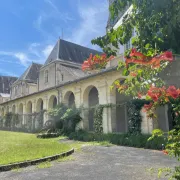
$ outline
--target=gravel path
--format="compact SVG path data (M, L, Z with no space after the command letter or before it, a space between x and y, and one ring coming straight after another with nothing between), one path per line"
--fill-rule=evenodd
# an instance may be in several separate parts
M152 175L146 170L152 167L156 168L161 167L175 167L176 161L168 156L164 155L162 152L150 150L138 149L129 147L113 146L109 147L97 146L84 146L80 152L75 152L73 155L74 160L63 162L53 162L53 166L49 168L39 169L35 166L30 167L22 169L18 172L13 171L5 172L0 172L0 180L132 180L154 180L158 179L156 175Z

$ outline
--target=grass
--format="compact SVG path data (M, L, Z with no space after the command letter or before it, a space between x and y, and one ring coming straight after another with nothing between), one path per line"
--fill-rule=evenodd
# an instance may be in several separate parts
M75 160L75 156L74 158L71 154L70 156L66 156L62 158L57 159L57 162L63 162L70 161L74 161Z
M1 141L0 150L0 165L4 165L6 164L24 161L37 159L38 158L42 158L44 157L62 153L71 149L71 146L67 144L57 142L61 138L46 139L42 139L36 138L36 135L32 134L21 133L4 131L0 131L0 137Z
M44 168L48 168L52 167L52 164L48 161L41 163L37 165L37 168L41 168L40 169Z

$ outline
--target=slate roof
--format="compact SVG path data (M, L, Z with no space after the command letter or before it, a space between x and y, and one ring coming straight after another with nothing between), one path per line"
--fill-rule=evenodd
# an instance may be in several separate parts
M97 54L102 54L102 52L97 51L93 49L88 48L77 44L60 39L59 39L46 61L44 65L46 65L55 60L59 60L58 59L67 61L76 63L81 64L88 58L91 53L94 55Z
M73 67L66 65L62 65L63 68L72 75L75 79L86 76L87 74L82 71L81 69Z
M43 65L39 64L33 62L26 70L18 79L16 82L21 80L25 80L29 82L33 82L36 83L39 76L39 73L40 69L42 66Z
M0 93L2 93L9 94L10 92L10 88L11 84L13 84L18 78L17 77L5 76L0 76Z

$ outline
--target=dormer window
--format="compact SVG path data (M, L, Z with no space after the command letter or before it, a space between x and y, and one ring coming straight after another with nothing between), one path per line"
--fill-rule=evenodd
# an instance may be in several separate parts
M49 82L48 81L48 70L46 70L45 73L45 83Z

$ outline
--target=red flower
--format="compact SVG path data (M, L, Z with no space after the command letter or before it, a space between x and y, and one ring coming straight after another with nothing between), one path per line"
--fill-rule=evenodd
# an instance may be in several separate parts
M142 94L140 93L138 93L138 98L141 99L142 98Z
M167 95L170 96L175 99L179 97L179 90L176 89L175 86L169 86L169 88L167 90Z
M162 94L163 92L163 88L159 88L152 86L148 91L147 93L149 97L150 96L153 101L158 101L158 100Z
M166 155L168 155L168 151L164 150L163 149L163 153Z
M152 107L153 105L152 101L150 104L146 104L144 105L145 111L149 111Z
M137 73L136 72L132 72L131 71L130 76L136 77L137 75Z

